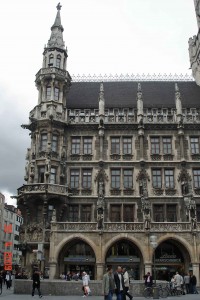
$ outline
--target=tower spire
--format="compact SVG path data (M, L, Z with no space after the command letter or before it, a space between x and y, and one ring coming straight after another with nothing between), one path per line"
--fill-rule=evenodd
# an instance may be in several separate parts
M51 28L51 35L47 45L47 47L55 47L59 48L64 49L65 45L64 40L63 42L63 37L62 33L64 30L63 25L62 27L61 20L60 11L62 6L60 5L60 1L57 6L56 5L57 11L56 17L54 23Z

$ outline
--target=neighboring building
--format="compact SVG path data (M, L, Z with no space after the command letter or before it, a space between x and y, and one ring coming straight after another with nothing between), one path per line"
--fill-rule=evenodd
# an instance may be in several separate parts
M58 277L61 272L87 270L92 278L101 279L106 265L126 265L134 279L142 279L144 274L148 271L152 272L153 256L155 246L155 263L159 279L168 279L177 270L182 273L192 269L199 283L200 231L200 88L194 81L175 81L144 80L139 83L130 80L97 82L73 82L66 68L68 55L63 40L60 13L61 6L59 4L55 22L51 28L51 36L44 50L42 67L36 75L36 85L39 93L37 106L30 112L30 123L22 126L31 132L31 147L27 150L25 180L28 182L18 189L18 206L25 220L20 235L24 256L23 265L29 270L33 267L40 266L44 272L49 269L50 278Z
M21 261L20 262L22 253L19 248L19 229L20 227L23 223L23 218L22 218L20 210L15 207L16 206L6 204L5 201L5 197L4 195L0 193L0 222L1 226L0 233L0 265L1 269L5 268L5 256L7 252L7 256L11 256L11 264L12 270L17 269L20 267Z

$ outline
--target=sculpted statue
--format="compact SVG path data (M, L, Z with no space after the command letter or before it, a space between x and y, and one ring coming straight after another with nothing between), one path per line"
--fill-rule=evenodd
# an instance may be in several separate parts
M49 173L50 173L51 165L51 161L49 157L50 156L48 156L45 161L46 172Z

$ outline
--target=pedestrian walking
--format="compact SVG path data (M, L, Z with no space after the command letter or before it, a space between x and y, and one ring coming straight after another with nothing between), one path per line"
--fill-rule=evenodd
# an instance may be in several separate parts
M153 279L150 273L151 272L147 272L146 276L145 274L144 277L145 282L144 282L146 287L152 287L153 283Z
M198 294L198 292L196 288L197 280L196 281L196 277L192 272L190 278L191 292L193 294Z
M132 300L133 296L129 293L130 283L129 275L125 267L123 267L122 272L123 270L124 284L125 288L124 295L124 300L126 300L126 296L128 296L130 300Z
M113 271L112 267L109 267L108 266L107 271L103 276L102 288L103 290L104 300L112 300L114 291L115 291L115 284L113 275Z
M90 293L91 292L89 286L89 278L88 274L84 271L82 274L82 276L83 288L82 288L84 293L83 297L87 297Z
M190 292L190 276L188 272L186 275L185 273L184 280L184 281L186 292L188 295Z
M119 266L118 266L117 270L114 275L114 279L116 287L116 292L117 300L123 300L124 298L124 290L125 292L124 280L122 272L122 268Z
M36 288L38 291L39 297L42 298L42 295L40 289L40 272L38 270L34 270L34 272L32 278L33 282L32 289L32 296L34 296L35 290Z
M6 286L8 290L9 289L11 288L11 273L7 271L6 274L5 278L6 282Z
M175 286L177 289L178 290L182 290L183 278L177 271L176 274L174 277L175 282Z

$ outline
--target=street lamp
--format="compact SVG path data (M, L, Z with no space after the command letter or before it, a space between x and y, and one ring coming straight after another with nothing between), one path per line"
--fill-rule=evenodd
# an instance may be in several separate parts
M154 299L159 299L159 290L157 286L156 285L156 274L155 259L155 251L157 247L157 236L152 235L151 237L150 235L150 244L154 251L153 260L154 280L153 298Z

